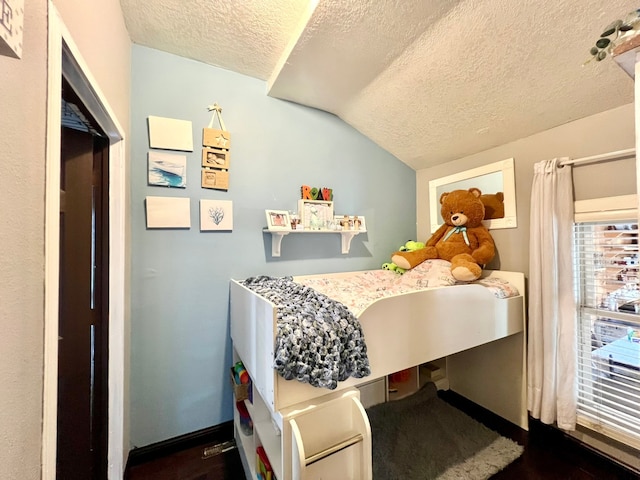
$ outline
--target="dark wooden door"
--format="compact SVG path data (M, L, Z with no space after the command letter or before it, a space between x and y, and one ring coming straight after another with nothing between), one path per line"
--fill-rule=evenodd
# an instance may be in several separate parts
M106 478L107 456L107 440L108 276L108 140L91 133L63 127L61 135L61 182L59 323L57 445L57 478L63 480L85 480Z

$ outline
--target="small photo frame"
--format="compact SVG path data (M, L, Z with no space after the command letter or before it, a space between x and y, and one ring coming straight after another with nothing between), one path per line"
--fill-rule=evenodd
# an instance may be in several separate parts
M364 216L352 215L334 215L334 223L336 230L355 231L366 232L366 224Z
M221 190L228 190L229 184L229 172L224 170L220 170L204 168L202 170L202 177L201 182L202 188L216 189Z
M288 211L278 210L265 210L267 222L267 226L268 230L277 231L291 231L291 220Z
M366 232L366 226L365 217L363 216L354 215L352 218L353 219L354 229L362 232Z
M333 201L303 200L302 199L298 201L298 209L301 224L305 230L330 230L334 228L334 220Z
M219 169L229 169L229 151L221 149L211 148L202 148L202 166L207 167Z

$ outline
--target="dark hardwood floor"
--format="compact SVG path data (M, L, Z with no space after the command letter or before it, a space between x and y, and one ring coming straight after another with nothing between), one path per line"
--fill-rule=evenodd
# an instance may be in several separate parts
M441 397L488 427L524 446L525 450L523 455L499 473L493 476L491 480L505 480L509 479L526 480L542 479L559 480L624 480L639 479L639 476L596 453L580 445L576 441L559 431L534 420L530 420L530 428L527 432L461 397L451 392L441 392ZM125 480L240 480L245 479L237 449L233 448L223 453L203 458L204 451L213 444L204 442L189 447L181 451L154 459L139 462L127 469Z
M638 475L597 453L579 444L576 440L557 429L530 418L528 432L456 394L452 392L439 392L442 398L493 430L525 447L523 455L500 472L492 476L492 480L601 480L623 480L640 479Z

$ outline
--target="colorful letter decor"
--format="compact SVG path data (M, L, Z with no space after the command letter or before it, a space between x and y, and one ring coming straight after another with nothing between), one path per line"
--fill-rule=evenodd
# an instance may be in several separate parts
M333 201L333 193L332 189L324 187L320 189L315 187L311 187L306 185L301 185L301 199L306 200L316 200Z

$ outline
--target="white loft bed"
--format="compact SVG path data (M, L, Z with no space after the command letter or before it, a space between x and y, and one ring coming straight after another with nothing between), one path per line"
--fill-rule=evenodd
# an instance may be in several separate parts
M524 275L518 272L485 271L482 276L501 278L516 286L521 295L504 299L497 298L484 286L473 284L438 287L376 300L358 316L364 335L372 375L359 379L353 378L340 382L335 390L314 387L294 380L285 380L273 370L277 312L276 306L235 280L230 282L230 301L231 335L234 349L243 362L252 379L254 387L272 412L278 412L303 402L321 401L321 397L355 386L361 385L395 372L447 356L446 372L451 389L525 429L527 424L525 361L526 357ZM349 273L321 274L341 278ZM315 276L293 277L298 280Z

